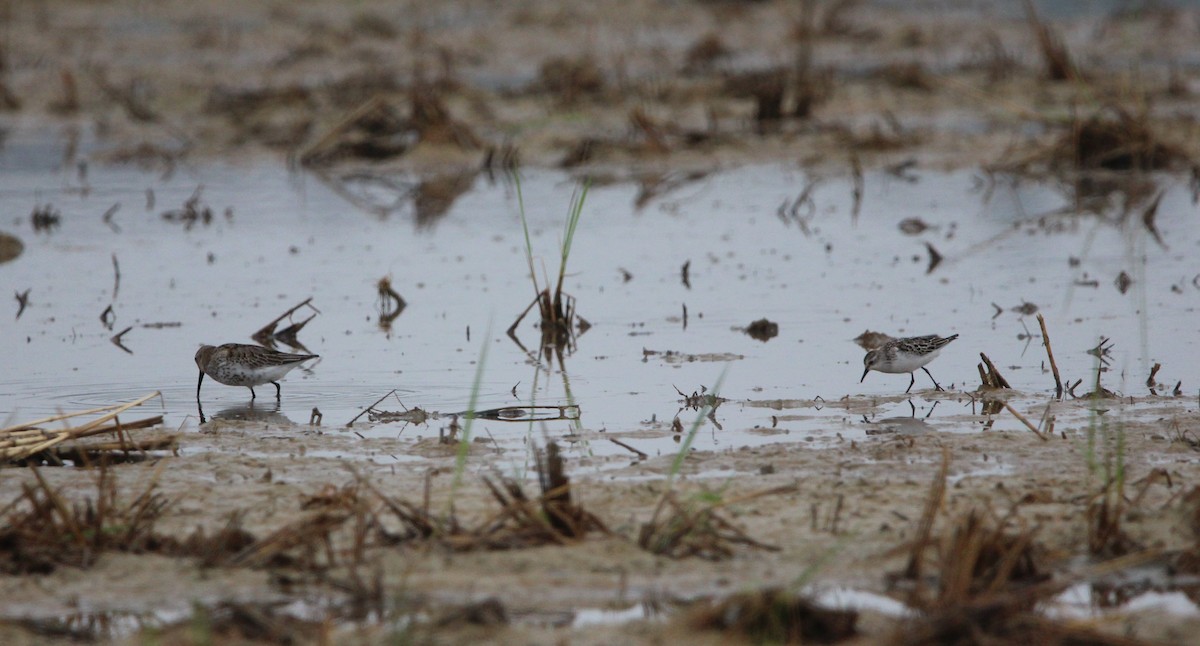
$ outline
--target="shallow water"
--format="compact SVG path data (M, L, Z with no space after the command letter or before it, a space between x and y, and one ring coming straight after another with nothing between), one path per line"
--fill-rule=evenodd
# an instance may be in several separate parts
M477 368L483 363L477 408L577 403L579 422L476 421L472 433L504 448L522 448L530 436L567 436L576 454L634 454L606 440L610 435L651 456L678 450L669 426L677 413L687 429L698 413L682 409L681 395L720 384L719 428L704 420L694 448L710 450L783 442L827 443L864 437L870 432L977 431L982 421L965 391L978 385L979 352L988 354L1016 389L1037 398L1054 390L1034 318L1010 309L1031 302L1046 316L1062 377L1089 391L1097 359L1085 352L1105 336L1113 341L1103 385L1122 394L1143 395L1151 364L1162 362L1159 381L1193 395L1200 352L1194 321L1200 290L1195 259L1200 233L1188 186L1165 177L1156 222L1168 248L1152 239L1140 217L1076 215L1067 188L988 180L976 172L867 173L860 213L853 217L852 185L845 177L820 179L807 203L787 209L813 177L786 165L739 168L685 182L638 208L639 185L631 180L597 183L589 192L569 260L565 287L590 325L564 363L538 364L503 333L533 297L514 185L482 176L460 180L465 191L441 214L416 210L407 192L417 181L400 177L391 189L353 187L354 195L397 208L366 210L327 180L264 163L177 168L170 176L127 168L58 169L63 153L18 138L0 150L2 229L23 239L25 253L0 267L5 292L31 289L27 311L0 328L0 423L126 401L160 389L168 427L197 430L195 349L202 343L247 342L254 331L307 297L320 312L298 336L320 359L288 375L277 411L268 385L259 389L252 413L268 420L304 423L318 407L326 432L338 432L365 407L397 388L378 408L398 412L402 405L445 414L468 409ZM863 351L851 340L866 329L901 335L960 334L928 368L950 392L935 394L921 371L910 399L903 376L872 373L860 384ZM558 247L576 179L559 172L528 170L521 177L539 281L558 272ZM212 418L246 416L249 392L204 380L204 413ZM365 437L430 438L449 423L444 416L424 426L368 423L364 416L353 428ZM386 275L408 304L388 332L380 327L375 284ZM213 210L212 222L187 228L160 215L180 206L202 185L199 202ZM28 214L40 203L61 211L61 227L35 234ZM764 317L779 324L779 336L761 343L738 329ZM539 335L527 318L517 336L534 349ZM930 228L908 236L897 225L918 217ZM927 424L890 428L885 418L915 417ZM945 258L930 273L927 242ZM126 353L108 340L127 326ZM110 331L99 318L110 303L116 316ZM1122 271L1133 280L1123 295L1114 282ZM1006 415L993 428L1022 428ZM121 280L115 294L113 256ZM101 215L119 205L109 224ZM688 262L690 287L680 278Z

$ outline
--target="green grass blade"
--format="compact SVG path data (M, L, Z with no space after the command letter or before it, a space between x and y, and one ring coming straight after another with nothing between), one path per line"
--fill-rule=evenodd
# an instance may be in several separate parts
M463 473L464 473L471 443L471 432L475 417L475 413L485 367L492 331L492 324L490 320L482 343L475 376L470 395L466 418L463 426L457 452L450 500L450 504L454 503L454 495L461 483Z
M523 194L520 180L520 176L515 170L510 172L516 189L520 217L524 235L526 256L527 263L534 289L535 295L539 293L534 266L532 258L532 244L527 222L526 212L523 199Z
M590 186L590 180L586 180L580 190L573 197L562 244L560 269L557 283L556 294L561 293L567 264L575 233Z

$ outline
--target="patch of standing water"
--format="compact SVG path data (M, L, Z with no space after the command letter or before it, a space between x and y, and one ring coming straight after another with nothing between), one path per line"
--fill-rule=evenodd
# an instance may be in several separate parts
M988 354L1018 391L1046 394L1053 387L1033 318L1016 310L1030 302L1047 317L1063 379L1090 382L1096 359L1086 353L1104 336L1114 341L1105 387L1140 395L1150 364L1162 362L1161 382L1183 380L1200 360L1193 315L1200 297L1192 261L1200 239L1186 191L1167 180L1156 223L1170 247L1156 245L1135 217L1122 221L1070 213L1070 199L1053 187L1029 183L991 186L971 172L918 174L914 182L881 173L869 175L857 217L849 181L825 180L797 208L790 207L810 177L784 165L728 170L685 185L639 209L632 183L591 188L568 261L565 287L590 325L561 363L534 360L503 332L533 298L514 187L481 176L443 213L417 221L404 209L385 216L363 213L322 181L262 165L200 167L164 178L126 169L92 168L83 191L71 173L8 165L0 210L20 216L49 203L63 215L57 229L35 233L26 217L4 229L24 239L25 253L0 267L0 280L15 291L30 290L28 309L0 332L0 422L9 423L121 401L160 389L168 427L197 430L194 351L202 343L247 342L254 331L306 297L321 311L298 336L320 359L286 377L275 421L303 426L320 410L323 431L413 442L437 437L469 403L478 363L483 362L477 409L538 405L579 405L579 420L529 421L475 420L472 433L511 453L545 437L573 437L567 457L630 454L609 436L651 456L677 452L676 415L687 429L697 415L679 396L713 385L724 369L723 404L702 425L694 450L869 439L887 418L911 417L924 432L974 432L982 427L974 402L960 391L975 389L980 351ZM872 373L860 384L863 351L850 340L866 329L898 335L960 334L928 368L949 393L935 393L923 371L907 396L907 376ZM522 182L539 284L557 273L558 247L575 179L552 171L525 171ZM392 412L414 407L442 415L423 426L350 420L394 388L402 392L376 406ZM247 407L248 391L206 381L202 394L206 414ZM386 276L408 305L386 330L381 324L376 283ZM194 194L214 215L208 223L168 221L161 214L180 207ZM778 335L763 343L741 330L762 317L780 325ZM515 333L526 347L537 347L538 332L528 319ZM1019 422L1001 414L992 428L1021 430ZM274 405L270 385L258 389L257 405ZM128 326L121 350L108 339ZM930 272L931 249L943 259ZM1124 294L1115 281L1133 277Z

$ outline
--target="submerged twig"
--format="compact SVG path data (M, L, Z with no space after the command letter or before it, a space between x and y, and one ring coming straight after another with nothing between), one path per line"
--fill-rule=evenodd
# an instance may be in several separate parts
M352 427L353 423L365 414L366 414L385 399L395 393L397 389L393 389L382 396L372 404L364 409L357 415L349 421L346 425L347 428Z
M1037 318L1041 331L1044 345L1046 349L1056 386L1056 397L1061 400L1063 393L1063 387L1059 371L1052 352L1051 345L1044 317L1041 313L1037 313Z
M19 319L28 305L28 298L32 288L28 288L23 292L15 292L15 297L19 305L18 311L16 315L16 319Z
M639 459L644 459L648 458L648 454L625 443L615 438L609 437L609 441L619 446L628 450L637 455Z
M377 281L377 290L379 298L379 327L386 331L390 330L391 324L406 308L406 301L393 288L389 277L385 276Z
M857 154L852 151L850 161L851 165L852 183L852 196L853 202L851 214L851 221L852 225L856 225L861 209L864 192L864 177L861 163Z
M929 262L927 267L926 274L931 274L939 265L942 261L943 257L941 253L937 251L935 247L930 242L925 243L929 256Z
M118 202L113 204L102 216L102 221L111 228L114 233L120 233L121 229L113 220L113 216L117 213L122 204Z
M1145 227L1162 249L1167 250L1168 248L1161 235L1156 225L1155 220L1158 208L1165 191L1160 191L1153 200L1142 213L1142 221Z

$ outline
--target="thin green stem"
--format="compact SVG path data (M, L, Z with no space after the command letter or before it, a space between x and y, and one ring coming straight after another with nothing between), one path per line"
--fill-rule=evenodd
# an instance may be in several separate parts
M490 319L482 344L476 371L456 456L455 468L450 499L451 504L460 485L465 469L471 442L471 433L485 366L492 332L492 323Z
M534 289L535 297L540 293L536 279L536 275L532 258L532 244L528 226L519 173L514 170L510 172L516 189L520 217L524 235L526 256L527 263Z

